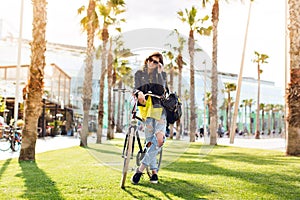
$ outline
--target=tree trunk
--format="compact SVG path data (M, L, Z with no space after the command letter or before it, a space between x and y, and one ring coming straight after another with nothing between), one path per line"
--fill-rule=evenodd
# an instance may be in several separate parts
M176 60L178 67L179 71L178 80L178 95L182 102L181 86L182 88L182 72L183 62L181 53L179 53L178 57L177 55L177 60ZM178 120L176 123L176 127L178 135L177 133L176 138L178 141L180 138L181 133L182 135L183 129L182 131L182 126L181 121L183 120Z
M215 0L214 3L212 11L212 15L213 33L213 45L212 56L212 60L211 85L211 95L212 95L211 99L212 103L212 107L210 115L211 119L210 122L210 144L212 145L216 145L217 143L217 135L218 119L218 115L217 110L218 112L217 106L218 100L217 102L218 90L218 79L217 58L217 50L218 40L217 42L218 32L219 12L219 7L218 0Z
M38 120L42 110L42 97L44 85L43 81L44 77L45 58L46 44L46 40L45 36L46 32L46 14L47 16L46 7L47 3L46 0L33 0L33 28L32 32L33 40L31 43L31 63L29 69L28 97L26 101L26 108L25 113L26 117L25 124L23 131L23 138L22 145L20 153L19 160L20 161L28 160L35 161L35 150L37 135L37 128Z
M120 89L122 88L122 82L120 79L120 82L118 84L118 90L119 88L117 95L118 93L118 99L117 114L117 121L116 132L121 133L122 131L121 118L122 114L121 109L121 93Z
M112 38L110 41L110 48L108 54L108 61L107 66L108 66L107 70L107 74L108 92L108 101L107 99L108 105L108 113L107 111L108 116L107 133L107 139L112 139L114 138L113 121L112 104L111 99L112 101L111 95L112 97L112 73L113 63L112 46Z
M100 86L99 102L98 111L98 123L97 138L97 142L95 143L101 143L103 131L103 127L104 109L104 90L106 70L106 56L107 52L106 47L108 41L109 35L108 37L108 32L107 28L104 27L102 33L102 37L103 43L102 47L101 64Z
M255 139L260 139L260 115L259 117L260 113L260 66L258 62L258 70L257 68L258 74L258 87L257 102L256 118L256 128Z
M190 58L190 114L190 128L189 132L190 138L190 142L195 142L196 124L195 102L195 86L194 61L194 46L195 42L194 39L193 30L190 30L188 41L188 45Z
M95 2L94 0L90 0L89 3L87 14L89 21L87 25L87 51L86 64L84 77L83 90L83 122L82 129L80 132L80 146L88 147L87 146L88 129L89 113L91 105L92 93L92 89L93 67L93 63L94 47L93 42L94 44L94 38L95 30L93 24L93 18L92 16L95 9Z

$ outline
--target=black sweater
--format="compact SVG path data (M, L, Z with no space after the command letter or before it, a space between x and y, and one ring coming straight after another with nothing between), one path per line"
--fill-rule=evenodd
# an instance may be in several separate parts
M150 74L148 74L146 69L142 70L138 70L135 74L135 90L137 91L141 91L145 94L150 93L160 96L164 96L167 91L168 93L167 80L167 76L165 72L159 73L156 71ZM162 105L161 100L157 98L152 98L152 101L153 105L158 105L156 104ZM136 92L136 96L138 96L138 92ZM140 103L139 106L141 106ZM148 98L147 96L146 99Z

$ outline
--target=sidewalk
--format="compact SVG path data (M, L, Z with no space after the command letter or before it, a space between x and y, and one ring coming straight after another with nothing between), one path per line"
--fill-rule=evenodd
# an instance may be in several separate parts
M67 148L74 146L79 146L80 142L80 140L75 138L71 136L55 136L57 137L52 137L38 138L36 144L36 153L40 153L53 150ZM5 160L11 158L15 158L19 156L20 150L16 152L13 152L10 150L6 151L0 151L0 160Z
M228 138L218 138L217 143L219 145L230 146L247 148L251 148L269 150L276 150L284 152L286 148L286 140L283 138L273 138L261 139L235 138L233 144L230 144L229 140L231 140Z
M239 147L248 148L252 148L270 150L276 150L284 152L286 147L286 143L285 139L281 138L256 139L242 138L234 138L234 144L229 144L229 138L218 138L217 143L219 145ZM52 137L38 138L36 145L36 153L40 153L53 150L67 148L74 146L79 146L80 140L71 136L55 136L57 137ZM19 156L19 152L13 152L10 150L8 151L0 151L0 160L5 160L11 158L15 158ZM89 142L93 143L96 139L95 135L91 136L88 141ZM123 137L126 135L121 133L116 133L115 137ZM196 141L200 142L209 143L208 139L204 142L203 138ZM183 138L187 140L187 137Z

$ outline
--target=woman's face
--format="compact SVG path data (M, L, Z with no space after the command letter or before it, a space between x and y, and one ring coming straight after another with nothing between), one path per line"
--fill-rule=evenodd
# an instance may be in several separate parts
M148 59L148 61L147 66L148 64L148 70L152 71L156 68L158 67L159 63L159 57L155 56L154 56Z

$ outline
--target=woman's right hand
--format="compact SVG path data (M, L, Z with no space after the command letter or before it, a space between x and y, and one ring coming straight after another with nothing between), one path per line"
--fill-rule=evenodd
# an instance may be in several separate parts
M145 94L144 96L143 92L140 91L138 94L138 102L143 105L147 104L146 103Z

